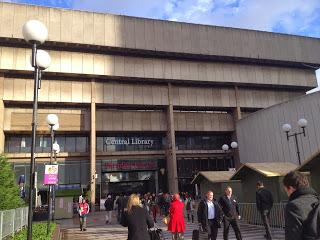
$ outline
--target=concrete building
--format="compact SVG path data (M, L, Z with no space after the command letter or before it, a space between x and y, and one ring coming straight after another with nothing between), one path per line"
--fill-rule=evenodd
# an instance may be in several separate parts
M250 113L299 96L316 86L315 71L309 66L320 66L320 43L319 39L256 31L156 20L8 3L0 2L0 150L5 152L15 168L17 175L28 175L29 170L33 87L33 77L29 60L32 50L23 39L21 31L23 24L30 19L38 19L48 27L49 38L41 48L48 50L53 62L43 76L39 97L37 155L38 188L42 187L44 164L49 161L49 132L44 119L49 112L59 115L60 128L56 135L62 151L58 156L60 187L70 188L90 185L93 202L106 192L135 191L143 192L160 190L167 191L191 191L191 179L198 171L213 170L227 170L239 165L239 156L221 151L221 145L236 140L235 122Z
M316 92L311 94L305 95L283 103L275 105L244 118L237 122L237 135L239 142L240 160L244 163L256 163L261 162L265 163L272 162L290 162L299 165L299 161L294 137L287 138L286 134L282 129L283 124L288 123L293 127L289 134L302 132L302 130L297 124L298 120L302 118L306 119L308 123L305 129L305 137L302 133L297 136L297 140L299 151L300 161L302 164L320 151L320 127L319 129L320 113L319 109L320 103L320 92ZM246 133L250 131L250 136Z

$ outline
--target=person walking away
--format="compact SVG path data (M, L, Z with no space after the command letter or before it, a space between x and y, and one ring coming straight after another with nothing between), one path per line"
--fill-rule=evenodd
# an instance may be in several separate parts
M186 206L187 214L188 222L190 222L190 217L193 224L194 220L194 211L195 203L194 199L190 196L186 199Z
M90 209L89 210L89 205L86 201L86 199L82 198L82 202L79 205L78 213L79 213L80 226L80 230L82 231L86 231L86 223L88 214Z
M216 240L217 238L218 230L221 226L222 215L222 211L218 203L214 198L214 196L213 191L208 191L205 198L204 199L200 201L197 212L198 222L203 231L208 233L208 239L212 240Z
M168 225L168 229L172 234L172 240L183 240L184 238L184 233L186 228L185 225L184 217L183 212L184 204L185 203L181 202L180 195L177 193L173 195L173 200L170 206L169 213L170 219Z
M119 194L121 195L118 197L116 201L117 209L117 217L118 223L120 223L122 215L122 214L124 207L124 198L123 194Z
M262 181L258 181L256 187L257 185L256 198L256 204L258 211L259 211L266 230L266 236L265 234L266 239L271 240L272 238L270 226L270 214L273 204L273 198L272 194L269 190L265 188L263 183Z
M128 200L127 210L123 213L122 217L120 222L122 226L127 227L128 227L128 240L150 240L150 236L148 232L148 228L152 228L154 225L154 223L151 217L147 211L147 210L142 207L140 201L139 196L135 194L131 194Z
M297 171L291 171L283 177L283 182L284 188L289 198L289 200L285 208L285 240L303 240L320 239L320 200L319 196L309 185L307 177L303 174Z
M157 203L157 201L158 203L157 198L155 194L152 194L151 199L150 206L152 213L154 222L156 223L158 221L156 221L158 209L159 209Z
M111 224L112 222L112 214L114 203L113 199L112 199L111 195L108 195L107 199L106 199L104 204L106 212L106 224Z
M223 224L223 236L224 240L228 240L229 229L231 225L235 233L236 239L238 240L242 240L242 238L241 234L238 220L242 217L240 217L239 208L236 200L232 195L232 189L230 186L226 187L224 195L221 196L219 200L219 204L222 209L223 215L224 213Z

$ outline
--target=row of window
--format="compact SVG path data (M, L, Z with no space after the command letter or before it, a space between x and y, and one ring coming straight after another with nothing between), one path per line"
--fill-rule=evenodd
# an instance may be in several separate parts
M192 178L200 171L218 171L227 170L230 168L234 168L234 162L233 158L206 158L204 159L182 159L177 161L178 177L181 178Z
M55 139L60 147L60 152L88 152L89 146L88 137L84 136L76 136L62 135L58 135ZM26 153L31 151L31 136L24 135L20 136L5 136L5 152L12 153ZM36 153L51 152L51 138L48 136L40 136L42 135L36 137Z
M159 150L165 149L166 143L166 138L163 136L144 136L127 136L123 137L115 136L107 136L109 137L99 136L96 139L96 152L122 151L136 151ZM222 145L230 142L230 135L214 134L216 135L180 136L176 136L176 150L220 150ZM60 146L60 152L89 152L89 137L83 136L57 135L55 139ZM5 139L5 152L12 153L26 153L31 151L31 135L19 135L17 136L7 135ZM51 152L51 139L49 136L41 135L36 138L36 152L40 153L45 152Z
M231 138L230 135L226 134L222 135L223 134L216 134L218 135L214 135L202 136L203 135L195 136L176 136L176 146L177 150L221 150L222 145L230 142Z

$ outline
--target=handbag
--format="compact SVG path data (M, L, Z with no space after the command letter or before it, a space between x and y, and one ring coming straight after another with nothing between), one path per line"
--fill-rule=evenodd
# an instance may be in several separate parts
M150 229L148 230L150 237L151 240L165 240L164 233L163 235L162 229L160 229L156 227L152 228L154 229Z
M163 218L162 222L166 225L168 225L170 221L170 216L167 216Z

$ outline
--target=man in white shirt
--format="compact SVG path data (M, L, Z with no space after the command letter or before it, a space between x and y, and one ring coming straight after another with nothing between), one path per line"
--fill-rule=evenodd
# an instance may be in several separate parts
M218 231L218 227L219 229L221 225L222 214L221 210L217 202L215 201L214 196L212 191L208 191L206 195L206 198L202 200L199 204L198 210L197 213L198 217L198 221L204 231L208 232L208 239L215 240L216 240Z

